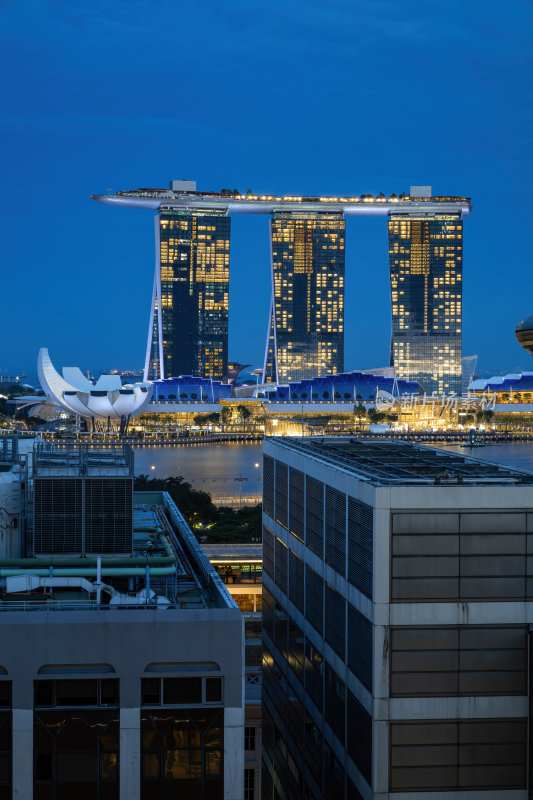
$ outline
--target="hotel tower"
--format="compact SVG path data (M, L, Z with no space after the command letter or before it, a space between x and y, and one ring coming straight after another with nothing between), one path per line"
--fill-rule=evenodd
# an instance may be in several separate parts
M272 295L263 381L283 384L313 377L342 372L344 367L344 283L345 261L345 221L342 214L307 214L279 212L274 214L271 224Z
M448 395L461 393L462 359L462 297L463 225L461 214L420 215L391 214L388 224L392 317L391 360L397 378L418 381L427 394ZM420 193L430 193L429 187L418 187Z
M427 394L461 394L462 281L462 218L471 214L470 198L455 196L433 196L429 186L411 186L410 195L323 197L241 195L236 191L198 192L194 181L171 181L169 189L142 189L92 196L98 203L155 210L156 261L144 380L186 375L223 380L227 376L230 214L262 214L270 216L271 274L271 296L263 373L263 383L289 383L344 371L345 218L351 216L378 216L388 218L392 313L391 360L398 378L419 382Z

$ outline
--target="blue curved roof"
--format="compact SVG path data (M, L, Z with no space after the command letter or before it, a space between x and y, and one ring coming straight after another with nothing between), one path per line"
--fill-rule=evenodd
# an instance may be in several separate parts
M499 392L506 391L511 391L515 392L520 391L533 391L533 373L522 373L524 374L516 375L506 376L501 380L494 381L493 379L489 379L485 385L484 389Z
M319 400L323 399L334 400L370 401L375 400L376 392L383 391L399 396L418 394L420 388L418 382L409 381L388 377L355 371L353 372L323 376L291 383L285 386L278 386L276 391L269 396L273 400Z
M159 380L153 382L154 389L152 402L167 401L181 401L202 400L208 402L215 402L219 399L231 397L231 384L225 384L220 381L200 377L184 375L185 376L172 377Z

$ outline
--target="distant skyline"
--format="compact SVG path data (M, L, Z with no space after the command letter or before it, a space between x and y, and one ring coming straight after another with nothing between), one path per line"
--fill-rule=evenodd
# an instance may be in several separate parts
M464 355L478 354L478 372L533 369L533 362L514 339L515 324L533 313L529 204L532 115L529 101L532 72L529 38L533 16L533 4L520 0L501 6L495 2L422 0L399 4L394 0L334 0L326 6L313 0L248 4L242 0L181 6L173 2L74 0L64 5L47 0L20 0L0 4L0 54L4 75L0 143L4 154L2 205L2 312L0 316L0 373L21 369L34 374L38 348L47 345L55 363L95 370L105 367L141 368L144 360L154 262L153 221L151 212L105 208L90 201L90 194L142 186L166 187L172 178L196 178L200 191L229 187L261 193L339 195L407 192L412 184L432 184L434 193L472 196L473 212L464 225ZM388 364L391 322L386 221L379 219L348 219L347 223L345 369L368 368ZM232 216L229 359L262 366L270 288L267 219Z

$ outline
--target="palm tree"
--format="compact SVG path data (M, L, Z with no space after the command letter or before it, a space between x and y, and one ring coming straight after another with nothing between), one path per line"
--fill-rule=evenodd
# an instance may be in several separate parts
M247 419L249 419L251 415L251 413L249 409L243 404L241 404L237 406L237 410L240 416L243 423L244 424L246 423Z

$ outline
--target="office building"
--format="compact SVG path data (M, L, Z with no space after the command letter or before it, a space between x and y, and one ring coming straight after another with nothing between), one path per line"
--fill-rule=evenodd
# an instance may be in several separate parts
M529 795L530 632L529 599L533 597L533 474L402 442L369 442L342 438L264 439L263 668L263 800L296 798L435 800L443 799L526 800Z
M419 382L427 394L460 395L462 388L462 293L463 225L461 213L451 214L393 214L388 222L392 317L391 361L397 377ZM431 202L431 187L419 187L427 196Z
M128 494L123 484L131 481L132 461L127 446L102 450L45 445L35 454L36 467L23 463L28 523L18 559L0 557L0 620L2 624L2 652L0 664L0 798L127 800L158 800L173 797L244 800L244 703L243 620L240 612L168 494L155 492ZM39 547L45 525L49 545ZM12 537L22 536L20 528L11 528ZM129 537L124 533L129 518ZM93 546L98 536L102 546Z
M345 221L341 214L307 214L275 212L271 223L272 293L263 382L285 383L343 371L344 365L344 283L345 261Z
M262 645L261 635L262 621L261 607L262 595L262 544L237 544L202 544L204 552L243 614L245 629L245 677L244 778L245 800L261 800L261 683Z
M230 219L222 208L199 211L161 209L156 219L156 265L146 360L145 378L155 379L183 375L196 375L207 378L226 379L228 358L228 326Z
M462 373L461 394L464 395L468 394L469 388L475 377L475 370L476 370L478 355L473 355L471 356L462 356Z
M345 217L389 216L393 318L392 356L397 367L397 377L421 382L428 393L460 393L461 327L462 219L472 211L469 197L431 195L431 187L411 187L411 195L326 197L242 195L235 191L197 192L195 181L172 181L169 189L140 189L93 196L93 200L108 205L158 211L156 222L156 264L149 338L144 379L161 378L185 374L222 379L221 365L227 364L227 301L229 261L229 214L262 214L271 216L272 293L262 381L284 383L344 371L344 279ZM257 311L255 299L249 306Z

